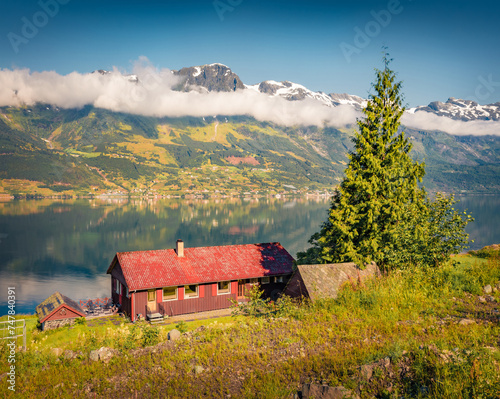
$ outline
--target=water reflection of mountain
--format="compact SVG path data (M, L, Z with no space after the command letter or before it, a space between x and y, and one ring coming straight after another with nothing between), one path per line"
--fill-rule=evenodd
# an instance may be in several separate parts
M467 210L475 219L475 223L470 223L466 230L474 241L470 246L470 249L479 249L487 245L496 244L500 243L500 197L496 196L472 196L456 197L461 201L457 204L456 208L460 210Z

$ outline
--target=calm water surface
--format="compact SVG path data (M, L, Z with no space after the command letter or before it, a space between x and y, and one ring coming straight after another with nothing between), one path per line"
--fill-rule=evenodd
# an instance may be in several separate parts
M0 315L7 313L7 287L16 287L16 311L33 313L36 305L57 290L74 299L109 296L111 288L106 270L116 252L125 251L173 248L177 238L184 239L186 247L240 244L279 241L293 256L308 247L307 240L325 220L330 201L325 198L293 198L285 199L257 199L189 200L106 199L54 200L19 200L0 203ZM500 197L462 197L459 208L468 208L477 221L467 228L474 242L470 247L474 249L500 242Z

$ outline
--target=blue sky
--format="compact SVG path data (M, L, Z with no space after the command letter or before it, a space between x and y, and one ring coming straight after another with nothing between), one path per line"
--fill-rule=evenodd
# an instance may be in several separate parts
M28 68L34 71L53 70L61 74L77 71L83 73L115 66L122 70L131 70L133 62L145 55L155 67L173 69L216 62L228 65L248 85L269 79L294 81L314 90L340 93L345 92L366 97L374 77L374 68L381 67L382 46L388 46L394 62L392 66L404 84L403 88L407 103L411 106L426 104L435 100L446 101L448 97L471 99L484 103L500 102L500 3L496 1L467 1L459 0L435 2L424 0L358 1L272 1L230 0L184 1L44 0L22 0L4 4L0 19L0 68ZM24 27L26 22L35 23L35 32Z

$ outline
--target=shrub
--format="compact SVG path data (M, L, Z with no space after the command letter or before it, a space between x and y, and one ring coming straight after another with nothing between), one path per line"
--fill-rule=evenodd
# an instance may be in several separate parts
M180 322L175 325L176 329L178 329L181 334L185 333L187 330L187 324L183 321L181 320Z
M143 347L156 345L158 342L159 334L159 330L155 327L150 326L146 326L143 330L142 335L142 342L141 342Z

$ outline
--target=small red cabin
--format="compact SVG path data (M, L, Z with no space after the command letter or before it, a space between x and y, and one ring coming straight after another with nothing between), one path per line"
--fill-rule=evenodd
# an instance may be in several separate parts
M36 307L36 311L43 330L54 329L69 324L73 324L76 318L85 317L85 313L78 303L56 291L54 294L49 297Z
M228 308L232 306L232 300L245 301L245 293L253 284L260 284L265 296L273 298L283 291L293 271L294 258L278 243L269 243L207 247L185 248L182 240L178 240L174 249L126 252L117 253L107 271L111 276L113 302L120 305L123 312L135 322L140 314L144 317L154 314L173 316L183 314Z

